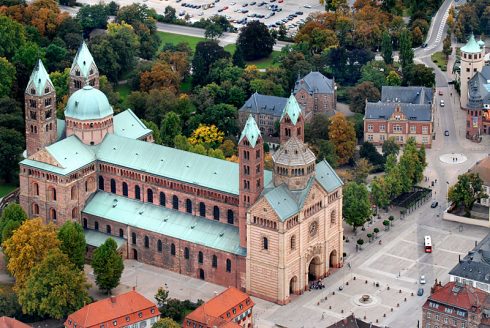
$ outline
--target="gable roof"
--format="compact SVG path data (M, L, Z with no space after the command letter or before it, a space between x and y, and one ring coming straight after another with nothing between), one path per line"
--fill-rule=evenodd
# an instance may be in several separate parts
M72 70L73 70L77 67L79 67L81 75L85 78L87 78L90 74L90 69L93 65L97 70L97 66L96 66L93 58L85 42L86 41L83 41L78 50L72 64L71 69Z
M1 318L0 316L0 327L5 328L30 328L32 327L22 322L15 319L16 318L11 318L6 316L2 316Z
M287 101L287 98L274 96L263 95L256 92L250 96L250 97L239 110L241 112L253 113L258 114L264 114L279 117L281 116Z
M448 305L461 309L474 312L480 310L486 299L487 295L485 292L467 285L461 284L454 282L449 282L442 286L436 286L434 292L429 296L428 301L433 301L441 304Z
M433 100L433 90L430 88L415 86L404 87L402 86L382 86L381 99L379 101L389 103L387 102L393 103L394 102L398 103L417 104L431 104Z
M46 86L46 84L53 85L50 79L49 75L44 66L40 58L39 59L31 74L30 79L27 85L25 93L30 93L30 88L34 87L37 96L40 96L44 94L44 90Z
M490 233L481 241L461 260L458 263L449 273L449 275L463 278L488 284L490 284Z
M291 94L287 101L282 114L281 116L281 120L287 115L293 124L295 126L299 118L302 113L302 111L294 95L292 94Z
M367 101L365 109L365 119L389 119L394 112L397 106L399 106L402 112L407 118L408 120L415 121L425 121L430 122L432 119L432 109L431 105L427 104L420 104L398 103L388 102L390 103L378 102L376 103L368 102Z
M125 137L133 139L139 139L147 135L152 133L152 130L147 128L144 124L134 113L131 109L127 109L113 117L114 130L114 134Z
M335 89L334 82L332 79L329 79L319 72L311 72L302 78L298 79L295 83L294 92L295 95L299 90L304 89L311 94L318 93L333 94Z
M490 66L486 65L488 66L484 66L481 72L476 72L474 76L468 81L468 90L469 96L468 103L468 107L480 109L485 103L486 105L490 104Z
M95 326L99 327L99 324L111 322L111 327L114 327L111 321L118 318L125 317L134 313L153 308L153 315L149 312L145 311L141 318L134 318L138 321L145 320L160 314L155 304L134 290L133 290L126 293L101 300L87 305L75 312L69 315L65 323L65 327L75 327L68 322L76 323L76 326L84 328ZM114 326L117 327L127 326L128 322L125 321L120 324ZM132 320L128 323L132 324L136 320Z
M97 191L94 195L87 203L82 212L88 214L148 231L157 233L207 247L235 254L242 256L246 256L246 249L240 246L240 241L238 227L229 224L223 223L160 206L131 199L121 196L101 191Z
M256 122L252 115L250 114L246 122L241 134L239 141L239 143L246 137L248 141L252 146L254 149L258 139L260 138L261 134Z

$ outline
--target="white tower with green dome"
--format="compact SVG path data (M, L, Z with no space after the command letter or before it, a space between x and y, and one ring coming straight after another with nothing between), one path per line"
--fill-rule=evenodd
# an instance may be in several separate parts
M462 108L467 108L468 102L468 82L477 72L481 72L484 65L484 47L481 47L479 43L476 40L472 33L466 45L461 48L461 50L460 86L461 95L460 98L460 104Z

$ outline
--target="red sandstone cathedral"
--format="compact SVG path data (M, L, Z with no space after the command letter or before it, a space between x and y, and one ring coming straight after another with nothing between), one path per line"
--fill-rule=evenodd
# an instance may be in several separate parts
M304 115L294 96L289 97L280 120L281 146L273 155L273 171L265 170L263 140L255 120L249 116L238 143L239 164L154 144L152 133L129 108L115 116L107 98L98 88L98 69L85 43L79 48L70 71L70 97L64 112L65 120L56 119L56 91L41 61L36 66L25 91L26 157L20 164L20 202L30 217L40 217L59 225L68 220L79 222L84 228L87 244L93 249L110 237L114 239L125 257L225 286L234 286L261 298L281 304L289 303L292 294L301 294L308 286L308 281L326 276L331 268L342 266L342 182L327 161L316 162L315 156L304 142Z

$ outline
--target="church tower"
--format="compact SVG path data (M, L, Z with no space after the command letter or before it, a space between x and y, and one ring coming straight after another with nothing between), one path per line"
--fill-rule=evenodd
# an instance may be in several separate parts
M462 108L468 108L469 95L468 82L477 72L481 72L484 65L484 47L479 44L475 39L474 35L472 34L469 39L466 45L461 48L460 84L460 104Z
M97 89L99 88L99 73L98 69L90 52L84 40L79 48L72 64L70 71L69 94L71 95L76 91L82 89L85 85L89 85Z
M27 156L31 156L44 147L53 144L57 139L56 101L56 92L47 72L43 65L41 60L39 60L32 73L25 92L25 114L26 142Z
M247 247L246 237L247 233L246 215L248 207L256 202L264 187L264 153L263 140L258 127L254 119L251 114L246 122L238 143L239 161L239 222L240 246Z
M304 116L302 111L294 95L292 93L287 102L282 114L280 121L280 143L283 144L293 136L302 142L304 142Z

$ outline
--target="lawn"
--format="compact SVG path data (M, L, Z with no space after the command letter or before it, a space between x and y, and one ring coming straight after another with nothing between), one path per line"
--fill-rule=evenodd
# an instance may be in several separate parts
M445 55L441 52L437 52L431 55L432 62L433 61L442 71L446 71L447 69L447 60Z
M2 184L4 183L0 184L0 198L3 197L12 191L17 188L17 186L10 184Z

